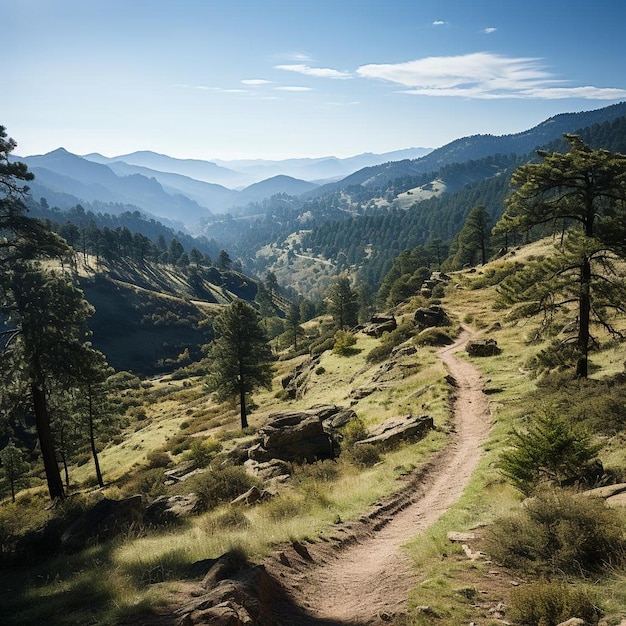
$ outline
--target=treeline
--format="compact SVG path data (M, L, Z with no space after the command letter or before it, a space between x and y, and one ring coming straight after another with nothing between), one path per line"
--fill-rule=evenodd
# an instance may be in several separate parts
M182 266L195 265L211 265L225 261L224 253L215 241L203 237L195 238L181 231L177 232L155 220L144 218L139 211L126 211L120 214L100 213L86 210L79 204L65 211L50 207L44 197L38 203L30 199L28 203L29 215L43 221L49 229L64 238L74 251L83 255L93 255L98 262L102 260L109 261L122 258L141 263L148 261Z
M378 289L399 253L436 240L452 242L461 229L475 206L482 206L491 224L495 224L504 212L504 201L510 190L510 177L518 166L539 158L532 154L523 156L509 155L495 155L482 160L447 166L436 174L443 179L458 179L477 171L492 174L489 178L464 186L460 191L417 202L406 211L395 209L388 210L382 209L374 213L353 216L343 221L320 225L303 236L302 247L317 255L334 260L340 270L351 268L356 271L358 280L364 282L374 291ZM626 116L612 121L594 125L576 132L587 145L594 149L603 148L615 152L626 153ZM545 149L550 152L567 151L567 142L562 139L547 145ZM404 186L412 183L403 179Z

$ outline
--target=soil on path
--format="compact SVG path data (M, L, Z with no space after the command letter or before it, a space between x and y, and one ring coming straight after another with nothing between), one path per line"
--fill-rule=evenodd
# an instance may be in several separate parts
M333 543L297 544L269 559L265 564L267 571L287 589L291 600L276 611L276 622L283 624L314 625L371 625L389 623L395 615L405 612L409 592L417 584L410 559L401 546L425 530L459 499L480 459L489 430L491 418L480 375L473 364L456 356L471 337L471 331L465 328L455 343L440 350L439 356L447 368L456 388L453 423L450 441L428 466L409 479L405 488L354 523L340 529Z

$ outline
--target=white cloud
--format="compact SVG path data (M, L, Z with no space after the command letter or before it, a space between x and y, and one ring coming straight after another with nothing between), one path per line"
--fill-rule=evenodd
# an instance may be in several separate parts
M493 27L488 27L484 29L481 32L485 34L491 34L497 31L497 28Z
M241 80L241 84L252 86L258 86L268 84L269 84L273 81L262 79L245 79Z
M579 98L607 100L625 98L626 90L609 88L562 86L565 81L557 80L544 66L540 59L523 57L513 58L486 52L481 52L464 55L444 57L429 57L396 64L369 64L357 68L357 74L365 78L378 79L398 84L408 88L404 93L429 96L463 97L481 99L526 98L548 99L561 98Z
M276 65L275 68L276 69L294 72L313 77L320 78L345 79L354 77L352 73L345 71L337 70L329 68L316 68L303 64L284 64L282 65Z
M275 90L281 91L294 92L303 92L312 91L313 89L309 87L297 86L283 86L279 87L275 87Z
M435 26L440 26L447 25L447 22L442 20L436 20L432 23L434 27Z

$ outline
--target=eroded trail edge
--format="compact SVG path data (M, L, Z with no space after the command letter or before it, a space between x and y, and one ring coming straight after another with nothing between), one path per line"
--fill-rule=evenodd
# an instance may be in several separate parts
M404 612L409 591L416 585L415 575L409 558L401 546L430 526L461 497L481 457L491 422L491 417L480 374L473 364L456 356L473 334L469 329L464 329L455 343L440 350L438 354L454 380L455 390L453 425L449 442L428 465L407 477L405 486L401 491L378 503L357 521L338 526L335 536L328 541L303 545L297 543L273 555L265 564L267 571L288 590L294 603L281 610L277 607L277 622L287 624L347 624L370 625L386 623L395 615ZM296 619L292 612L294 605L303 609Z

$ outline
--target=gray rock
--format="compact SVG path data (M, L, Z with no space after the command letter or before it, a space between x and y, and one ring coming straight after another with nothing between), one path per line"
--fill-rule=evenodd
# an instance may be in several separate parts
M262 490L255 486L253 486L247 491L231 501L231 505L241 505L250 506L271 499L272 495L267 490Z
M186 495L164 496L160 496L153 501L146 509L145 514L146 520L155 524L160 524L171 523L200 512L200 501L198 497L194 492Z
M266 462L261 463L252 459L248 459L244 464L247 473L264 481L268 481L274 478L291 474L291 467L287 462L279 459L272 459Z
M446 326L450 324L450 320L441 306L432 306L430 307L421 307L416 310L414 316L414 321L419 331L432 327Z
M433 418L427 415L417 416L410 415L406 416L388 419L370 432L370 436L358 442L354 445L376 444L389 445L394 445L401 441L418 439L422 437L430 430L434 427Z
M495 356L501 353L501 349L498 347L495 339L489 338L490 339L470 341L466 345L466 351L470 356L479 357Z
M110 538L119 532L143 520L143 504L141 495L137 495L121 500L112 500L105 498L97 503L83 514L66 529L61 538L61 547L69 551L77 551L101 540Z
M397 328L397 323L395 317L391 315L375 314L370 318L369 322L360 328L363 333L377 338L381 337L386 332L391 332Z
M322 416L313 411L301 411L271 415L268 423L259 430L260 440L260 445L254 447L249 450L249 458L261 462L265 462L275 458L286 461L313 462L320 459L330 458L334 457L334 449L332 440L329 434L324 431L322 420Z

